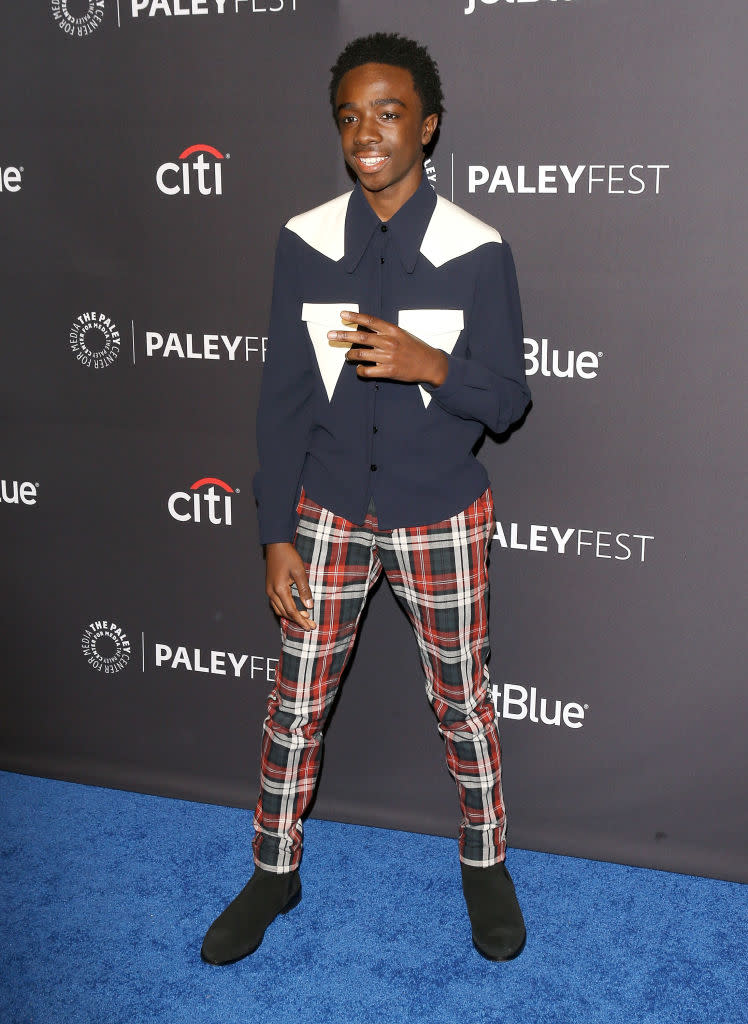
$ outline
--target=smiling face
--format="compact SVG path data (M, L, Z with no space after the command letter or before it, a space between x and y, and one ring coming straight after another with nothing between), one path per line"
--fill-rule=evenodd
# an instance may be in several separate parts
M414 193L420 184L422 173L423 146L430 140L436 128L438 117L435 113L424 118L421 101L415 90L411 73L406 69L384 64L368 63L350 70L342 77L337 94L337 118L344 158L357 177L371 206L382 220L389 219Z

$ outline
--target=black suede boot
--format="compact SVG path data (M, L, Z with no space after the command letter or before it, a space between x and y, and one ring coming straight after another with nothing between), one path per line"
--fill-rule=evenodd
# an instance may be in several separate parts
M472 928L473 945L484 958L494 961L503 961L512 959L520 954L525 945L526 933L524 921L512 880L503 862L487 867L472 867L461 863L463 891Z
M235 962L254 952L261 943L267 928L279 913L286 913L298 904L301 898L301 884L298 870L290 873L278 874L256 867L253 875L245 887L212 924L205 936L201 951L202 959L211 964L221 965Z

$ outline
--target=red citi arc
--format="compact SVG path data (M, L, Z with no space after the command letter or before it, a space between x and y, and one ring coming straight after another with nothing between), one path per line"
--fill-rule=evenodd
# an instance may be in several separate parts
M171 494L168 500L168 509L170 516L180 522L207 523L211 525L232 526L232 496L238 492L223 480L215 477L205 477L195 481L190 487L189 491L178 491Z
M178 155L180 163L167 162L159 166L156 172L156 183L159 190L166 195L189 195L194 192L205 195L223 195L222 178L222 161L229 158L230 154L221 153L216 147L202 143L189 146ZM189 159L197 153L196 160ZM214 159L207 160L206 154Z

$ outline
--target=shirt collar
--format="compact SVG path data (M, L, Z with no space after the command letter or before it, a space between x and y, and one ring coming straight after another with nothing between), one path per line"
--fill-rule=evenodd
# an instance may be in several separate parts
M409 273L413 273L424 236L436 204L436 195L424 173L418 189L386 224L405 270ZM379 229L382 223L363 194L362 186L357 182L347 208L345 227L345 253L342 264L348 273L352 273L361 261L375 231Z

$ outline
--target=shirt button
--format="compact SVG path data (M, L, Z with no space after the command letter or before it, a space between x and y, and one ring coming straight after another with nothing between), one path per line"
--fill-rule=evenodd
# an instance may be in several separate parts
M380 257L380 264L384 264L385 263L385 259L384 257Z
M377 471L377 467L378 468L376 464L372 464L370 465L370 469L373 473L373 471Z
M380 228L381 232L385 233L388 229L387 224L381 224Z
M373 426L373 432L375 435L378 431L378 428L375 424L375 426Z
M375 390L380 390L380 386L379 384L375 384Z

